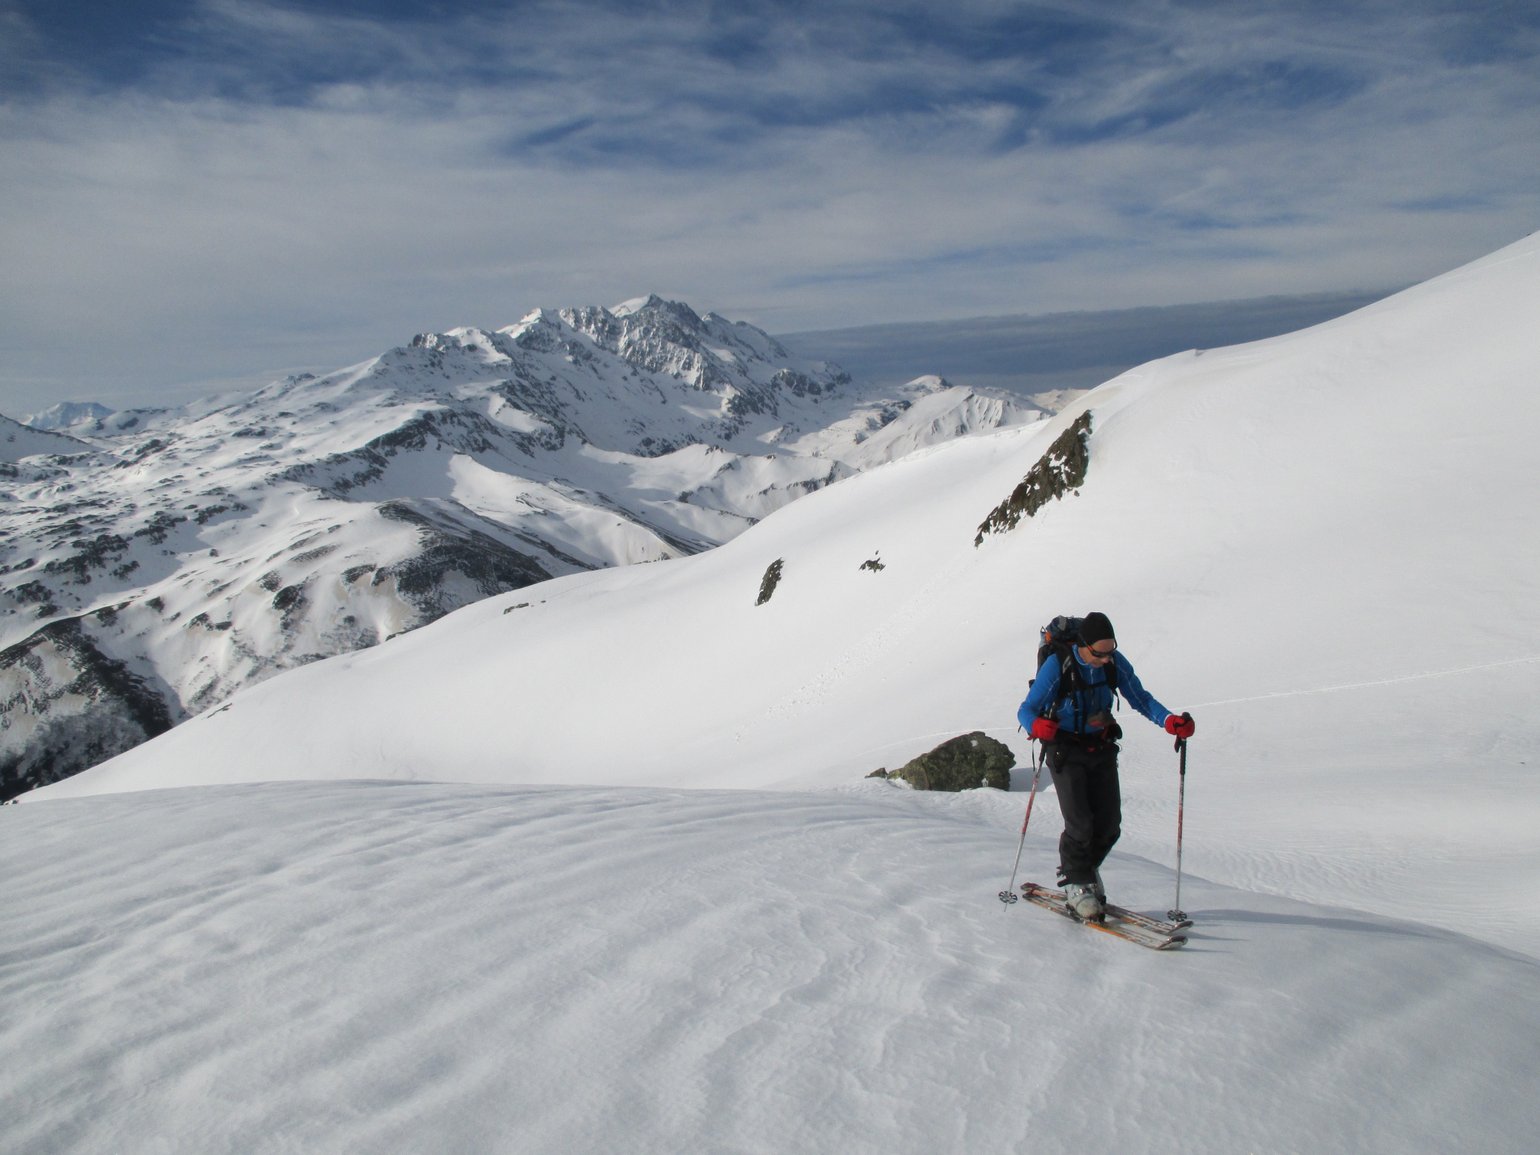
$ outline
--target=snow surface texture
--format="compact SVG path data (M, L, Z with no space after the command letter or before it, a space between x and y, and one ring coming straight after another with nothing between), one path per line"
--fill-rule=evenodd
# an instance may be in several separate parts
M1522 1086L1540 1061L1540 1005L1533 962L1443 931L1194 881L1188 893L1201 922L1195 941L1175 957L1097 936L1023 903L1007 911L993 897L1008 867L1020 797L993 791L937 796L876 785L824 793L300 783L131 795L6 808L4 916L9 942L0 971L6 1150L17 1152L200 1152L712 1153L1163 1152L1516 1152L1530 1150L1536 1107ZM1121 889L1153 897L1170 882L1163 868L1124 855L1115 874ZM1053 868L1049 839L1034 838L1026 866L1040 878Z
M73 436L0 422L0 798L81 769L278 671L376 644L478 599L572 572L687 555L728 540L770 512L835 480L943 440L1042 419L1035 406L925 378L882 391L859 385L833 365L793 358L761 330L650 297L621 308L540 311L497 333L473 329L420 335L408 345L323 377L304 375L244 396L169 411L105 412L98 406L60 406L36 418Z
M44 1151L180 1133L198 1150L430 1147L493 1151L1531 1151L1540 1113L1528 1086L1540 1047L1540 798L1530 765L1540 737L1535 435L1540 354L1530 335L1540 276L1538 237L1352 315L1288 337L1152 362L1093 391L1089 469L1081 490L974 548L977 527L1076 416L925 449L796 501L722 547L681 561L568 576L475 605L388 644L283 674L125 755L3 811L6 923L19 937L0 970L7 1097ZM975 728L1029 751L1013 723L1044 620L1104 609L1149 689L1199 722L1189 756L1182 904L1197 924L1184 951L1157 955L997 898L1018 845L1028 772L1008 791L933 796L862 778ZM1172 904L1177 781L1169 737L1126 716L1124 837L1104 871L1114 900L1157 914ZM1038 799L1017 879L1051 880L1060 826L1051 797ZM780 558L783 576L768 603L755 605L765 569Z

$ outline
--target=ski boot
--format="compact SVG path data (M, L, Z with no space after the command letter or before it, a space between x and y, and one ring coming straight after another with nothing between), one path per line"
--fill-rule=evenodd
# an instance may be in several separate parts
M1104 908L1092 883L1068 883L1065 888L1065 901L1070 911L1083 921L1092 922L1101 922L1104 917Z

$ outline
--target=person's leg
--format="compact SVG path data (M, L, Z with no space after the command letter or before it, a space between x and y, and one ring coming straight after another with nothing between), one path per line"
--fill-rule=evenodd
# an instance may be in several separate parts
M1121 798L1116 746L1108 745L1088 756L1083 775L1085 797L1091 815L1087 846L1093 877L1121 835Z
M1060 841L1060 882L1064 884L1089 884L1094 881L1095 869L1100 860L1097 856L1097 825L1091 790L1082 751L1077 747L1064 744L1050 747L1048 758L1064 826Z

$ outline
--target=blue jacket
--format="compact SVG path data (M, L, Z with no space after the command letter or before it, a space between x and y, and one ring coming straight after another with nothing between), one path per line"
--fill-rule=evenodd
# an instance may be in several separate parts
M1071 647L1072 660L1076 662L1084 689L1067 696L1056 717L1063 731L1086 733L1088 720L1096 713L1113 709L1114 693L1107 683L1105 670L1080 660L1078 647ZM1052 710L1059 696L1061 676L1061 663L1058 653L1052 653L1044 661L1026 699L1018 709L1018 721L1029 731L1034 720ZM1145 689L1121 651L1116 651L1113 660L1117 668L1117 692L1142 715L1157 725L1163 726L1171 712Z

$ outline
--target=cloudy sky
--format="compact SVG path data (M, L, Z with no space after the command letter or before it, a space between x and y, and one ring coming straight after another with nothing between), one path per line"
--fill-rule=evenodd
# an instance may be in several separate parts
M63 398L139 403L361 360L424 330L509 324L537 305L610 304L654 290L777 332L1000 314L1109 309L1406 285L1479 256L1540 227L1540 5L1533 0L1064 0L805 0L723 2L627 0L0 0L0 411L24 412Z

